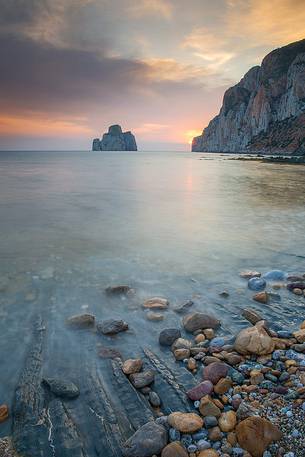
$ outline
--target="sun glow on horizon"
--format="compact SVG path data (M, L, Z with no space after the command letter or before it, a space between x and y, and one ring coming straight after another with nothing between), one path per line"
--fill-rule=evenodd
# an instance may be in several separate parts
M202 130L195 129L193 130L189 130L185 132L184 136L186 137L187 141L188 144L191 145L194 137L201 135L202 131Z

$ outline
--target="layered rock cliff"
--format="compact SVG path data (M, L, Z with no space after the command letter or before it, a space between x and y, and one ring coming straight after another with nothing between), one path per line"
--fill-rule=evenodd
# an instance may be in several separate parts
M117 125L113 125L108 128L108 133L103 134L102 139L97 138L93 140L92 149L94 151L137 151L137 146L136 141L134 135L130 131L126 132L122 132L121 126Z
M264 58L261 65L251 68L237 85L228 89L224 95L223 104L219 114L210 122L201 135L193 139L192 151L221 152L247 152L305 154L305 39L273 51Z

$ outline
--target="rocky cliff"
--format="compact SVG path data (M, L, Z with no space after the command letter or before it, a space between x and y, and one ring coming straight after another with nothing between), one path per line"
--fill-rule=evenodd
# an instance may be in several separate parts
M130 131L126 132L122 132L121 126L117 125L113 125L108 128L108 133L103 134L102 139L97 138L93 140L92 149L94 151L137 151L137 146L136 141L134 135Z
M192 151L221 152L253 152L272 153L305 154L305 39L273 51L264 58L261 65L251 68L237 85L228 89L225 93L222 107L219 114L210 122L201 135L193 139Z

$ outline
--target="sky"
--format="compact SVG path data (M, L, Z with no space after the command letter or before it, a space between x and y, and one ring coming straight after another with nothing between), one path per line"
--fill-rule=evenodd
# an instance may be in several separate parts
M124 130L131 130L136 136L139 150L188 150L192 137L198 135L220 108L224 91L239 80L249 68L260 63L263 57L273 49L305 37L305 0L58 0L0 0L0 149L89 150L93 137L101 137L111 124L120 124Z

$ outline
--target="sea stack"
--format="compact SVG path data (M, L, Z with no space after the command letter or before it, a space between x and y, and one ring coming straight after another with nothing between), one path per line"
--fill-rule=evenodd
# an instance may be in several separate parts
M136 142L135 137L130 131L124 133L120 125L113 125L108 128L108 133L104 133L101 140L97 138L93 140L92 151L137 151L137 146Z
M249 70L239 83L227 90L224 95L223 104L219 114L210 122L201 135L193 139L192 152L236 152L271 153L305 155L305 137L304 133L305 119L305 39L272 51L263 60L261 66L256 66Z

